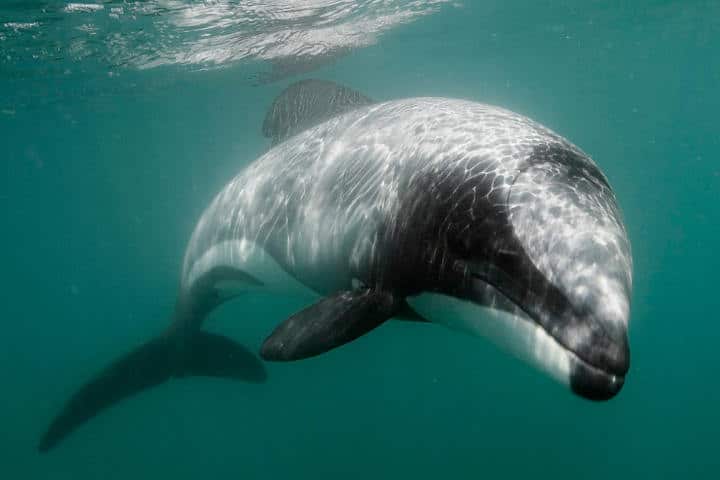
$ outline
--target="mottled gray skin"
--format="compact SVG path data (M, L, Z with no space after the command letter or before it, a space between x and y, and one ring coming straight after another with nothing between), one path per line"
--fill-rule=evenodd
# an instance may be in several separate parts
M254 162L224 188L201 218L188 247L183 270L183 291L191 291L193 283L218 265L239 269L262 281L264 273L251 265L260 256L272 258L291 278L323 295L363 285L408 299L430 291L485 305L498 305L532 321L563 349L562 366L577 392L578 378L602 381L605 396L618 392L628 365L627 330L631 284L631 251L614 197L605 177L582 151L558 135L524 117L502 109L471 102L438 98L417 98L362 107L329 120L283 142Z
M316 125L332 117L360 106L372 103L371 99L354 90L330 81L311 79L307 79L293 83L282 92L274 101L267 113L263 124L262 131L264 136L272 139L274 145L299 132Z
M308 129L277 145L235 177L203 213L187 247L177 304L169 329L112 362L77 390L50 424L37 446L42 453L53 448L77 428L111 405L174 377L200 375L256 382L265 381L265 369L256 356L232 340L201 329L205 318L217 306L244 291L310 289L325 297L282 322L265 341L259 354L268 360L295 360L322 353L355 339L411 307L429 321L498 339L572 388L575 393L590 399L607 400L619 392L629 365L627 333L632 275L630 248L614 196L605 177L587 155L558 135L524 117L502 109L471 102L438 98L416 98L360 107Z

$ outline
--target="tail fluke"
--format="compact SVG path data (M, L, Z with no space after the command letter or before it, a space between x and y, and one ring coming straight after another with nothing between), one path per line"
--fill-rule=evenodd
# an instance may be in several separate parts
M265 369L259 359L251 352L228 338L206 332L196 332L187 337L165 336L153 339L112 363L73 395L42 437L38 446L39 452L47 452L78 427L108 407L130 396L160 384L174 376L207 376L228 378L256 383L263 382L266 377Z

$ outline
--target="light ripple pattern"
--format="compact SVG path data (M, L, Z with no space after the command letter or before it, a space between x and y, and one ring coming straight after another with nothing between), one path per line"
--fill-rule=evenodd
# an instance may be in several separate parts
M107 2L85 3L50 2L33 8L13 3L0 7L0 15L5 21L0 30L0 66L6 70L21 69L48 74L48 64L71 60L82 68L85 59L99 59L102 68L123 67L141 69L172 65L183 65L201 69L223 66L246 60L272 61L274 73L270 80L312 69L353 49L374 44L382 33L435 11L450 0L315 0L301 1L281 0L223 1L154 0L146 2Z

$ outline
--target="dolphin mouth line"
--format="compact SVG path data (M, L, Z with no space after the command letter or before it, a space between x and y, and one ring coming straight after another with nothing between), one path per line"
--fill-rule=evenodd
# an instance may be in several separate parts
M606 369L591 363L584 359L576 352L563 344L549 331L533 317L525 312L521 307L512 302L515 305L523 311L526 315L525 321L531 321L536 327L541 329L570 357L576 362L594 374L599 375L614 381L624 381L624 375L617 374L608 369Z
M625 375L621 375L590 363L585 360L572 350L562 344L548 332L548 334L552 340L558 344L572 359L593 374L602 376L615 382L620 381L624 381ZM534 321L533 321L537 326L547 332L541 325Z
M576 362L594 374L602 376L615 381L623 381L625 376L591 363L584 359L576 352L562 343L553 333L544 327L533 315L520 305L507 296L499 289L482 277L471 272L472 278L487 284L491 286L516 309L512 314L517 316L524 321L532 323L536 328L540 328L549 338L571 358ZM522 313L522 315L517 314Z

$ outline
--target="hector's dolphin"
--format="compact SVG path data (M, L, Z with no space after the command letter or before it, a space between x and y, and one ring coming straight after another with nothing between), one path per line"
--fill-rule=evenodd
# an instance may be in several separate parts
M282 322L264 342L260 355L267 360L296 360L316 355L351 341L394 317L413 317L500 339L519 354L539 365L583 397L604 401L619 392L630 364L627 332L631 286L631 250L613 193L605 176L585 153L549 129L510 111L473 102L443 98L414 98L356 107L281 142L242 171L217 196L201 216L186 251L175 312L170 329L106 368L72 397L41 440L40 449L45 451L104 407L176 375L216 375L261 381L264 371L251 354L229 340L201 331L203 319L218 305L241 292L264 289L280 292L307 288L321 295L320 300Z

